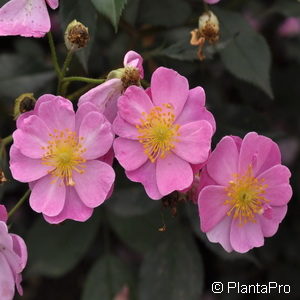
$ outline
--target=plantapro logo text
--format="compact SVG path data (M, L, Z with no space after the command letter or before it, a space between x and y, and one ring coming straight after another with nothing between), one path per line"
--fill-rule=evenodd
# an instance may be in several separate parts
M266 284L258 284L260 283L252 284L242 284L239 282L228 282L227 285L227 293L250 294L269 294L273 293L278 294L288 294L292 291L290 285L286 284L285 285L276 283L278 282L269 282Z

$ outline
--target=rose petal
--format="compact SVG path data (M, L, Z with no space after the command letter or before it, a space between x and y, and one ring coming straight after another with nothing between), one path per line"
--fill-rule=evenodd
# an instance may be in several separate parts
M73 187L66 187L66 195L65 204L63 209L57 216L51 217L44 215L45 220L50 223L53 224L57 224L62 222L67 219L76 220L74 221L84 222L91 217L92 213L93 213L93 209L86 206L81 200L78 195L76 191Z
M229 209L230 209L229 205L224 204L228 197L224 187L220 186L212 185L211 186L207 186L200 192L198 200L199 211L201 226L201 231L206 232L211 231L226 215Z
M41 159L33 159L23 155L20 151L16 146L12 145L10 152L10 169L12 173L13 178L21 182L30 182L39 179L44 176L48 174L54 167L47 166L43 164Z
M150 198L154 200L158 200L162 198L163 196L159 191L157 186L156 179L156 164L149 161L146 162L146 163L139 168L135 170L131 171L126 171L127 176L131 181L138 182L142 183L145 189L147 194Z
M33 210L39 213L41 212L49 216L55 216L59 214L62 210L64 206L66 194L66 189L65 185L61 180L57 178L53 178L50 174L41 179L36 182L31 193L30 198L30 205Z
M259 220L258 219L256 223L251 222L245 223L247 224L240 225L239 220L238 218L234 218L232 222L230 235L230 239L232 247L235 251L242 253L244 253L255 247L259 247L263 245L264 243L264 239L261 227Z
M9 300L13 299L15 290L15 283L13 275L11 270L3 254L0 251L0 270L1 268L0 277L0 299L3 300Z
M232 218L227 216L226 216L214 227L208 232L206 233L209 241L215 243L220 243L227 252L232 252L233 249L230 242L230 234Z
M151 81L151 90L152 98L154 105L160 106L164 104L170 104L174 107L174 111L175 117L179 116L187 100L189 93L189 87L187 79L175 71L173 70L162 67L160 67L153 73Z
M159 192L163 195L167 195L176 190L182 190L189 187L193 181L193 172L190 164L171 152L169 152L164 159L158 158L156 165L156 172L157 184Z
M285 184L289 184L289 179L291 176L291 174L289 170L286 166L280 165L276 165L262 173L257 176L258 179L263 179L264 183L265 184L266 184L268 188L276 187L276 186Z
M98 111L97 107L92 103L90 102L86 102L79 106L75 116L75 130L78 134L80 126L84 118L87 114L91 112Z
M14 145L19 149L22 154L28 157L35 159L40 158L44 155L46 146L47 147L50 136L49 137L50 132L49 129L42 119L35 115L33 115L23 120L22 128L16 130L13 134Z
M135 140L139 139L137 138L139 134L136 127L127 122L118 115L117 115L113 123L113 130L115 133L116 134L121 137L134 140Z
M133 125L140 124L140 120L143 116L144 113L149 113L153 106L152 102L148 96L142 88L135 86L130 86L123 95L119 98L118 103L119 114L124 120Z
M148 156L144 153L144 149L142 144L138 141L130 140L122 138L117 138L114 142L114 149L115 155L119 162L125 170L130 171L134 170L138 168L144 164L148 159Z
M140 76L142 79L144 76L144 72L142 64L143 64L143 59L141 56L141 55L134 51L128 51L125 56L124 58L124 62L123 62L125 67L128 66L134 67L138 69L139 70Z
M207 159L210 151L211 145L211 138L213 133L211 125L206 121L197 121L190 123L186 124L180 127L178 133L179 133L178 142L174 143L175 148L171 150L181 158L190 163L195 164L204 163Z
M77 172L73 172L73 178L75 182L75 188L81 201L88 207L93 208L98 206L103 203L106 198L115 179L115 175L114 171L111 166L103 162L95 160L85 162L85 172L81 174Z
M11 0L0 8L0 35L4 36L11 35L19 35L27 37L33 36L34 37L42 37L46 33L50 31L50 20L46 5L44 1L38 0Z
M59 5L59 0L46 0L48 4L52 9L56 9Z
M230 136L226 136L218 143L215 149L211 154L209 159L207 163L207 169L208 173L212 179L216 181L219 185L227 186L230 180L232 180L232 175L237 173L238 157L238 151L236 145L234 141Z
M81 140L81 144L83 148L86 148L86 151L82 154L83 158L89 160L98 158L106 154L111 147L113 142L114 136L112 130L111 125L106 119L102 113L96 112L91 112L85 116L81 124L79 131L79 138L83 140Z

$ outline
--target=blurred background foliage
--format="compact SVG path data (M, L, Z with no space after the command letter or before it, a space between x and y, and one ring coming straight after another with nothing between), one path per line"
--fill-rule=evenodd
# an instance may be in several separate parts
M213 112L217 122L217 131L214 137L213 146L222 136L231 134L243 136L251 130L273 138L280 146L284 162L292 171L292 184L294 192L287 215L275 236L265 240L265 246L243 255L235 253L228 254L218 245L209 243L205 235L200 232L197 208L192 202L178 204L176 217L158 201L149 200L139 184L128 182L121 167L115 162L117 177L113 196L103 205L96 210L92 218L84 224L68 221L56 226L48 224L26 204L14 215L11 230L23 236L28 246L29 254L29 263L24 275L24 300L56 299L61 300L124 300L128 299L139 300L290 299L300 299L300 205L299 201L300 185L300 157L299 152L300 134L300 33L288 37L280 35L277 29L289 17L300 17L300 3L296 0L223 0L211 8L220 20L221 32L219 43L205 47L206 60L200 62L197 57L197 49L189 44L191 30L197 27L199 15L204 11L202 0L61 0L59 9L51 14L52 29L60 61L64 60L66 50L63 41L63 31L69 22L76 19L89 27L91 38L88 48L78 52L71 65L68 74L104 78L111 70L122 66L123 55L132 48L144 57L146 80L150 80L152 72L159 66L171 67L188 78L191 88L199 85L205 87L208 108ZM45 93L55 93L57 81L51 62L47 38L35 39L16 37L1 37L0 60L0 138L11 134L16 127L12 117L14 99L22 93L34 92L36 98ZM291 295L239 295L235 293L228 295L212 295L211 284L215 281L239 281L243 283L264 283L271 281L291 285ZM26 185L14 181L10 176L7 153L3 152L0 163L9 181L0 186L0 198L2 203L9 207L13 206L26 189ZM82 83L71 83L69 91L76 101L76 91L93 87ZM129 288L129 298L114 298L121 292ZM167 231L159 231L164 221L167 227ZM8 0L0 0L1 6Z

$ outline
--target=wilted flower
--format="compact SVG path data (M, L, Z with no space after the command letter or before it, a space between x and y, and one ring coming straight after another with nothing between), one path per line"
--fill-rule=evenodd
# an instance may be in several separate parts
M117 111L117 103L118 99L121 95L126 89L128 87L132 85L140 85L140 79L142 79L144 75L142 64L142 57L137 53L133 51L128 51L124 58L124 68L119 69L111 72L108 76L108 80L104 83L92 89L82 96L80 98L78 104L79 106L87 102L91 102L97 107L98 111L102 112L111 123L116 118Z
M89 35L88 28L81 23L76 20L73 20L67 27L64 36L65 44L67 49L71 51L75 51L80 49L86 47L89 41Z
M269 237L274 235L287 210L287 204L291 197L292 190L289 184L290 173L289 169L281 164L281 156L277 144L268 138L252 132L246 135L243 140L237 137L227 136L222 139L212 153L203 172L205 184L199 195L198 201L201 227L202 231L206 232L208 239L212 242L219 242L228 253L233 250L243 253L248 251L254 247L261 247L264 243L264 237Z
M75 115L72 104L69 100L58 96L44 95L38 99L34 111L22 114L17 121L17 129L13 134L14 142L10 151L10 168L15 179L22 182L29 182L32 192L30 198L30 204L33 210L43 213L46 220L51 223L58 223L66 219L71 219L79 221L85 221L91 216L93 209L101 204L106 199L114 181L115 175L111 166L99 159L106 154L111 147L114 136L111 129L111 125L101 113L97 112L95 106L91 103L87 103L81 106Z
M27 249L25 244L22 238L17 235L8 233L8 229L6 224L7 218L7 213L5 207L2 205L0 205L0 300L11 300L14 298L15 290L15 285L20 295L22 295L23 291L21 285L22 277L21 273L24 269L26 265L27 261Z
M51 24L49 14L47 8L46 1L52 9L56 9L59 4L59 0L11 0L4 5L0 9L0 35L4 36L15 35L19 35L27 37L43 37L46 33L50 31Z
M118 115L113 124L114 132L120 136L114 143L114 149L116 157L125 170L129 179L143 184L149 197L153 199L159 199L176 190L182 190L190 186L193 180L193 166L207 160L210 149L211 139L215 129L215 122L211 113L205 109L205 92L200 86L190 90L187 79L171 69L160 67L153 73L151 81L151 88L145 91L141 87L130 86L118 101Z
M203 49L205 42L212 44L216 43L219 39L219 33L220 31L218 18L216 16L212 11L208 11L204 13L199 17L198 28L191 31L191 39L190 41L191 45L195 46L199 46L198 54L199 60L203 60L205 57L203 53Z

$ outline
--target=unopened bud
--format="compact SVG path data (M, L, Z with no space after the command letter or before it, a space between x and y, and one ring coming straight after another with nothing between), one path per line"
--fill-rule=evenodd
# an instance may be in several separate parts
M76 20L74 20L68 25L64 35L65 44L67 49L71 51L76 51L82 48L86 47L89 41L89 35L88 28L81 23Z
M33 110L35 105L36 100L35 99L32 93L26 93L21 95L15 100L14 113L14 119L16 120L20 114Z

